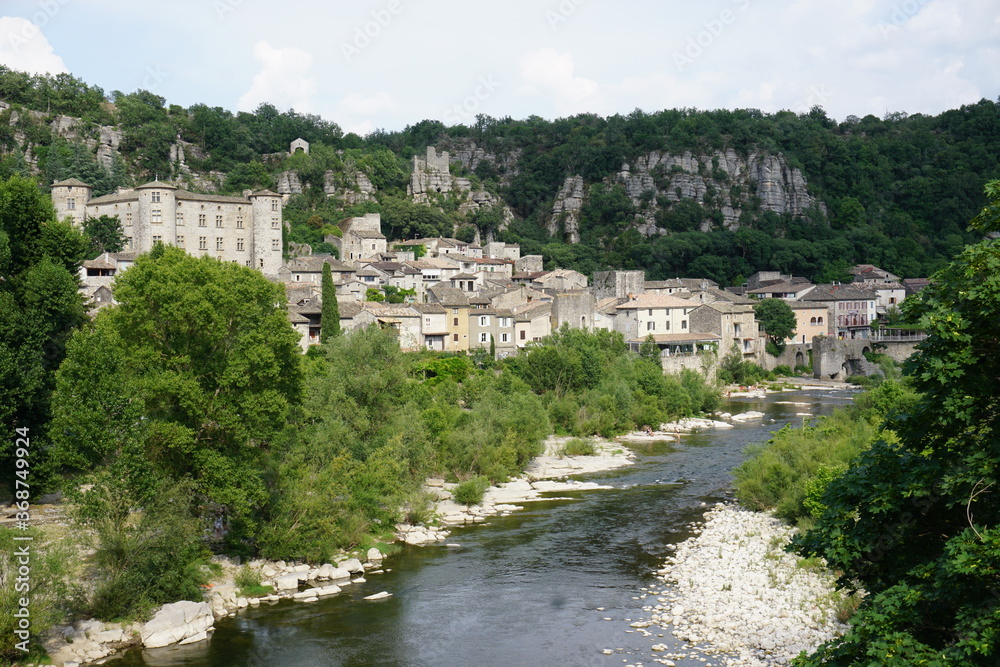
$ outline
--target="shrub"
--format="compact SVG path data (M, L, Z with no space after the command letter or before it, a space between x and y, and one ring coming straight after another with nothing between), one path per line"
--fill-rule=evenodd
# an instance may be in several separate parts
M559 453L565 456L592 456L596 454L596 450L593 441L578 438L572 438L562 447Z
M252 568L247 565L243 565L237 573L234 579L234 583L241 592L244 597L249 597L246 593L247 589L260 588L262 580L260 572Z
M456 502L469 506L480 504L489 485L488 479L484 476L475 476L460 483L453 491L453 496Z
M772 372L775 376L784 377L792 376L794 373L790 367L786 365L780 365L775 367Z

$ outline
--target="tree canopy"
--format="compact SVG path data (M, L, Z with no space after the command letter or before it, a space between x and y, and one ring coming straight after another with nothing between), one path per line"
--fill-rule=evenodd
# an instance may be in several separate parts
M893 664L995 664L1000 651L1000 524L1000 506L996 487L1000 470L1000 441L996 428L1000 400L995 392L1000 375L1000 242L992 238L967 248L915 299L904 302L904 315L930 334L906 364L906 373L921 396L908 414L897 414L887 422L898 438L878 440L841 475L830 482L822 499L826 507L815 528L796 541L802 555L821 556L842 573L841 584L865 589L868 593L846 636L828 643L802 665L866 663L877 657ZM989 186L990 204L974 223L980 231L1000 230L1000 182Z
M774 352L776 356L784 350L786 341L794 335L797 321L794 312L785 300L771 298L762 300L754 305L755 317L766 332L769 352Z
M283 290L252 269L206 257L197 259L176 248L158 246L115 281L113 291L118 304L99 313L94 325L75 335L58 375L52 433L60 463L84 471L120 465L121 483L145 494L156 488L149 478L193 479L204 496L234 516L247 522L266 496L259 462L302 394L298 336L285 318Z

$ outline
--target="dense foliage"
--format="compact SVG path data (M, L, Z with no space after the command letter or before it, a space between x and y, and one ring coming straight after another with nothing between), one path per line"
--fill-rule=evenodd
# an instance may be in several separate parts
M908 378L921 397L909 411L888 420L898 439L880 438L841 475L831 480L821 500L826 506L815 528L796 541L800 554L822 557L843 573L840 583L869 592L848 634L828 643L801 665L854 664L878 660L880 664L993 665L1000 654L1000 527L996 488L1000 458L1000 440L995 429L998 413L997 382L1000 377L1000 343L996 325L1000 318L1000 243L989 239L964 250L915 301L904 304L904 314L930 334L907 364ZM990 205L973 223L982 232L1000 230L1000 181L989 185Z
M41 456L44 451L44 426L49 420L55 372L64 358L67 340L84 319L83 301L78 292L77 273L87 250L87 240L67 223L58 222L48 197L41 193L34 182L20 177L13 177L0 184L0 421L8 434L16 428L27 428ZM9 455L13 440L7 437L0 444L0 470L14 470ZM44 468L42 459L36 459L33 473L40 475Z
M217 184L225 192L275 187L279 172L294 171L303 189L286 208L292 241L311 244L315 252L330 252L322 236L343 217L381 211L387 235L394 239L456 234L466 238L498 236L521 245L525 254L543 254L549 267L575 268L587 274L606 268L645 269L650 280L692 275L732 285L756 270L778 270L825 282L846 279L845 269L856 263L873 263L904 277L923 277L940 268L977 234L964 231L964 223L983 206L982 185L1000 175L1000 102L985 100L933 116L899 113L833 121L818 106L807 113L678 109L601 117L590 113L555 120L478 117L473 125L448 127L428 119L394 132L378 130L365 137L346 135L332 122L263 104L250 114L198 104L185 109L147 91L107 94L70 76L33 76L0 68L0 98L16 106L0 115L0 176L29 173L24 151L29 146L47 183L72 176L94 184L96 195L160 174L197 186L190 173L170 161L170 145L183 140L187 167L214 180L211 169L227 173ZM810 193L821 203L797 217L765 210L749 183L736 183L715 163L701 176L709 180L708 190L700 199L669 197L662 192L667 174L652 174L661 195L648 191L633 199L617 179L619 169L654 151L707 156L730 150L737 156L781 154L806 177ZM484 149L473 170L453 162L452 173L469 179L473 187L497 195L517 216L503 232L503 213L496 207L463 213L455 193L437 195L427 204L415 204L406 194L409 160L430 145L457 152ZM121 161L102 167L86 144L65 141L52 130L51 122L59 112L84 119L76 133L94 139L107 124L122 130ZM577 175L586 183L579 244L566 244L559 220L551 220L552 203L567 177ZM723 193L743 203L737 229L722 225ZM646 214L668 233L647 238L634 229L635 213ZM298 136L312 143L309 154L281 155ZM356 197L359 172L377 188L374 197Z
M884 428L885 418L892 412L905 410L916 400L916 394L900 378L888 378L854 399L852 406L837 409L831 416L817 418L816 422L799 428L785 427L775 432L765 444L748 448L748 459L734 471L736 494L742 505L757 510L774 510L776 515L790 522L808 526L826 509L821 499L829 481L844 471L850 462L880 437L896 442L895 433Z
M787 302L781 299L771 299L762 299L754 305L754 314L762 330L766 333L767 343L767 351L774 356L779 356L785 349L786 341L795 335L796 319L795 314Z

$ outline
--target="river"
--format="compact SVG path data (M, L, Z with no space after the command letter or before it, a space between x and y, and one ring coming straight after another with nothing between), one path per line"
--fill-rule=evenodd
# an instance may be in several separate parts
M523 511L490 520L488 524L455 530L444 546L406 547L384 563L392 571L368 576L365 584L350 586L337 596L309 604L286 601L240 612L238 616L218 621L212 640L189 646L150 650L134 649L106 664L116 667L150 666L247 667L385 666L504 666L653 664L652 643L676 644L669 632L656 639L629 632L629 621L646 617L642 588L656 585L652 575L669 554L665 546L690 537L689 524L700 519L706 505L729 498L730 470L743 460L746 445L767 440L770 430L804 419L797 413L826 414L851 400L850 392L814 390L773 394L764 399L732 399L721 408L730 412L764 411L764 420L683 437L680 444L662 442L637 451L637 464L620 470L585 477L615 488L575 493L572 500L529 503ZM394 596L368 603L360 598L384 590ZM623 655L603 655L603 649L625 649ZM695 660L676 664L705 665Z

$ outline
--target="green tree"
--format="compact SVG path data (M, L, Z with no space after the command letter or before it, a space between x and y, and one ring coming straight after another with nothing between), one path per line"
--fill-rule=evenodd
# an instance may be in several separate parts
M650 334L643 340L639 350L639 358L656 364L662 367L661 356L661 351L655 340L654 334Z
M103 215L85 220L83 226L84 232L89 239L91 256L95 257L104 252L120 252L124 247L127 240L122 228L120 220L115 216Z
M178 248L158 246L117 279L113 291L119 304L99 313L94 330L78 334L57 379L56 408L51 431L58 461L84 472L130 456L137 464L121 466L121 485L150 489L149 475L170 480L193 479L203 497L224 509L242 527L253 525L254 514L266 498L261 460L301 394L299 338L286 319L283 290L252 269L204 257L197 260ZM115 383L121 388L104 397L101 392ZM109 403L113 409L103 413L93 407ZM100 438L101 431L119 436Z
M340 335L340 323L339 306L336 294L336 288L333 281L331 269L329 263L324 262L321 283L321 297L322 301L321 316L321 329L320 342L325 343L332 338Z
M922 395L908 414L891 418L887 424L898 434L898 441L880 440L858 457L844 474L830 482L821 500L827 506L814 529L795 541L800 554L825 557L832 567L842 572L841 585L864 588L868 593L847 634L822 646L804 665L868 663L874 656L891 656L896 664L994 664L1000 651L1000 600L997 583L1000 578L1000 504L996 490L1000 465L1000 439L997 435L998 398L995 390L1000 373L1000 344L996 324L1000 319L1000 241L987 240L967 248L915 298L904 302L903 313L929 333L905 368L913 385ZM993 181L987 189L991 203L973 223L978 232L1000 231L1000 182Z
M44 426L49 418L51 393L54 386L54 373L64 358L66 342L85 317L83 301L79 294L77 272L85 253L86 241L80 233L67 223L57 222L51 203L33 181L15 176L0 184L0 421L10 434L17 428L28 428L39 453L44 452ZM5 462L12 440L0 441L0 462ZM42 472L41 459L35 461L34 470ZM14 469L3 463L4 470Z
M755 317L766 332L768 352L775 356L780 355L784 350L786 343L795 333L796 319L794 312L785 300L771 298L762 300L754 304Z

